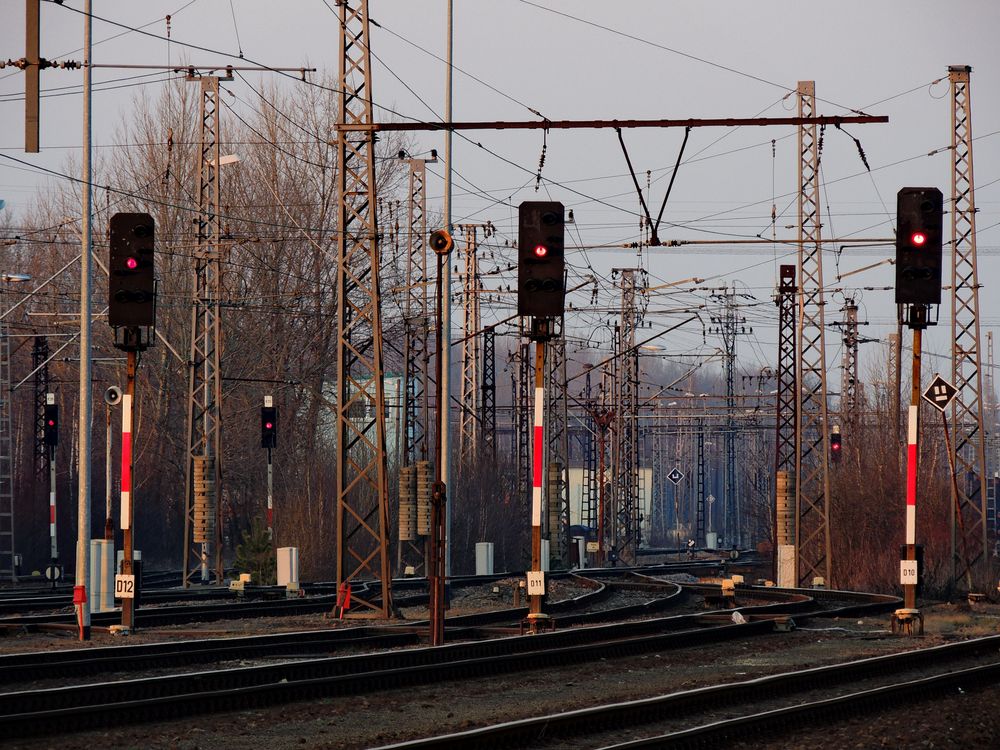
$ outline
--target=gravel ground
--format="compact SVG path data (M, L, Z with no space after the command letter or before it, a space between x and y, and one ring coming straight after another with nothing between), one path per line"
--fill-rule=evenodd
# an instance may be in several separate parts
M863 620L817 621L816 627L703 649L685 649L610 661L596 656L592 664L507 675L488 681L464 681L252 710L119 729L95 731L0 744L22 750L85 750L109 744L120 748L199 750L210 748L267 748L271 750L298 748L365 748L503 721L656 695L689 688L937 644L960 638L1000 632L1000 607L987 605L971 608L945 605L925 608L928 634L922 637L893 637L888 634L888 616ZM927 705L906 707L830 727L795 733L784 738L728 745L734 748L880 748L884 747L957 748L998 746L998 688L952 696ZM160 629L152 640L162 640L168 629ZM241 623L245 632L253 632L251 623ZM583 738L575 747L591 747ZM75 643L63 638L60 648ZM266 620L272 633L277 622Z

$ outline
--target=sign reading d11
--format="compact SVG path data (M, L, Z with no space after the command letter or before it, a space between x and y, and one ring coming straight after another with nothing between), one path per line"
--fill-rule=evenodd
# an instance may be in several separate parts
M943 413L947 407L953 400L957 394L957 390L953 385L937 374L922 395L925 400L941 412Z

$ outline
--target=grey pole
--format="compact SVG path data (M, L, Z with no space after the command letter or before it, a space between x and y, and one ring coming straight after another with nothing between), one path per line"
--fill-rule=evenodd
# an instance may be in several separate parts
M445 262L443 275L444 301L441 318L441 326L443 330L442 343L439 353L442 365L441 382L442 402L438 404L440 416L441 448L439 475L446 487L451 487L450 476L449 426L450 396L451 288L451 264ZM445 122L452 122L452 97L453 11L453 0L447 0L446 73ZM452 234L452 131L445 130L445 157L443 213L445 227ZM452 522L452 512L453 502L448 502L445 513L445 578L451 576Z
M90 336L91 322L90 287L92 243L91 209L92 200L91 177L91 70L90 66L92 50L91 25L91 0L85 0L84 11L83 123L81 235L82 241L80 304L80 379L78 437L79 442L78 465L78 531L75 572L74 603L80 607L79 620L79 640L90 640L90 607L87 597L89 574L90 501L91 481L90 432L92 416L91 389L91 363Z

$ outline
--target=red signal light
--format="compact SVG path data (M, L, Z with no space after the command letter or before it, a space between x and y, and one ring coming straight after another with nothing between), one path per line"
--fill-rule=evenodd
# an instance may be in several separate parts
M269 430L273 429L274 426L272 422L266 422L264 426L265 426L265 428Z
M915 246L919 247L924 245L927 240L927 235L922 232L914 232L911 236L911 243Z
M544 245L540 244L535 246L533 251L535 256L538 258L542 258L546 257L548 253L548 248Z
M55 421L51 419L49 419L47 423L49 427L54 427L55 425Z
M133 257L128 257L125 262L126 267L130 270L135 270L138 266L138 262L137 258Z

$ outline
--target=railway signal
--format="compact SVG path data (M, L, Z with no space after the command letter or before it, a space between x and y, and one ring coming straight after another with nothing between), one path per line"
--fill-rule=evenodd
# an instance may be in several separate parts
M565 299L564 273L565 269L564 247L565 225L563 204L559 202L543 201L522 202L519 207L518 260L518 315L542 318L555 318L563 315Z
M46 403L44 406L44 418L43 439L44 445L53 447L58 445L58 430L59 408L57 404L53 403Z
M151 216L145 213L119 213L112 216L110 223L110 235L108 323L115 328L136 329L155 326L156 295L154 273L155 224ZM126 350L144 348L138 334L126 333L122 342L116 341L116 345Z
M842 434L841 434L839 425L834 425L831 432L830 441L831 459L833 463L839 463L842 456Z
M896 272L895 300L897 304L912 305L939 305L941 298L943 248L942 241L943 209L943 196L938 188L908 187L900 190L897 196Z
M270 406L261 407L261 448L274 449L277 443L277 411L276 407Z

